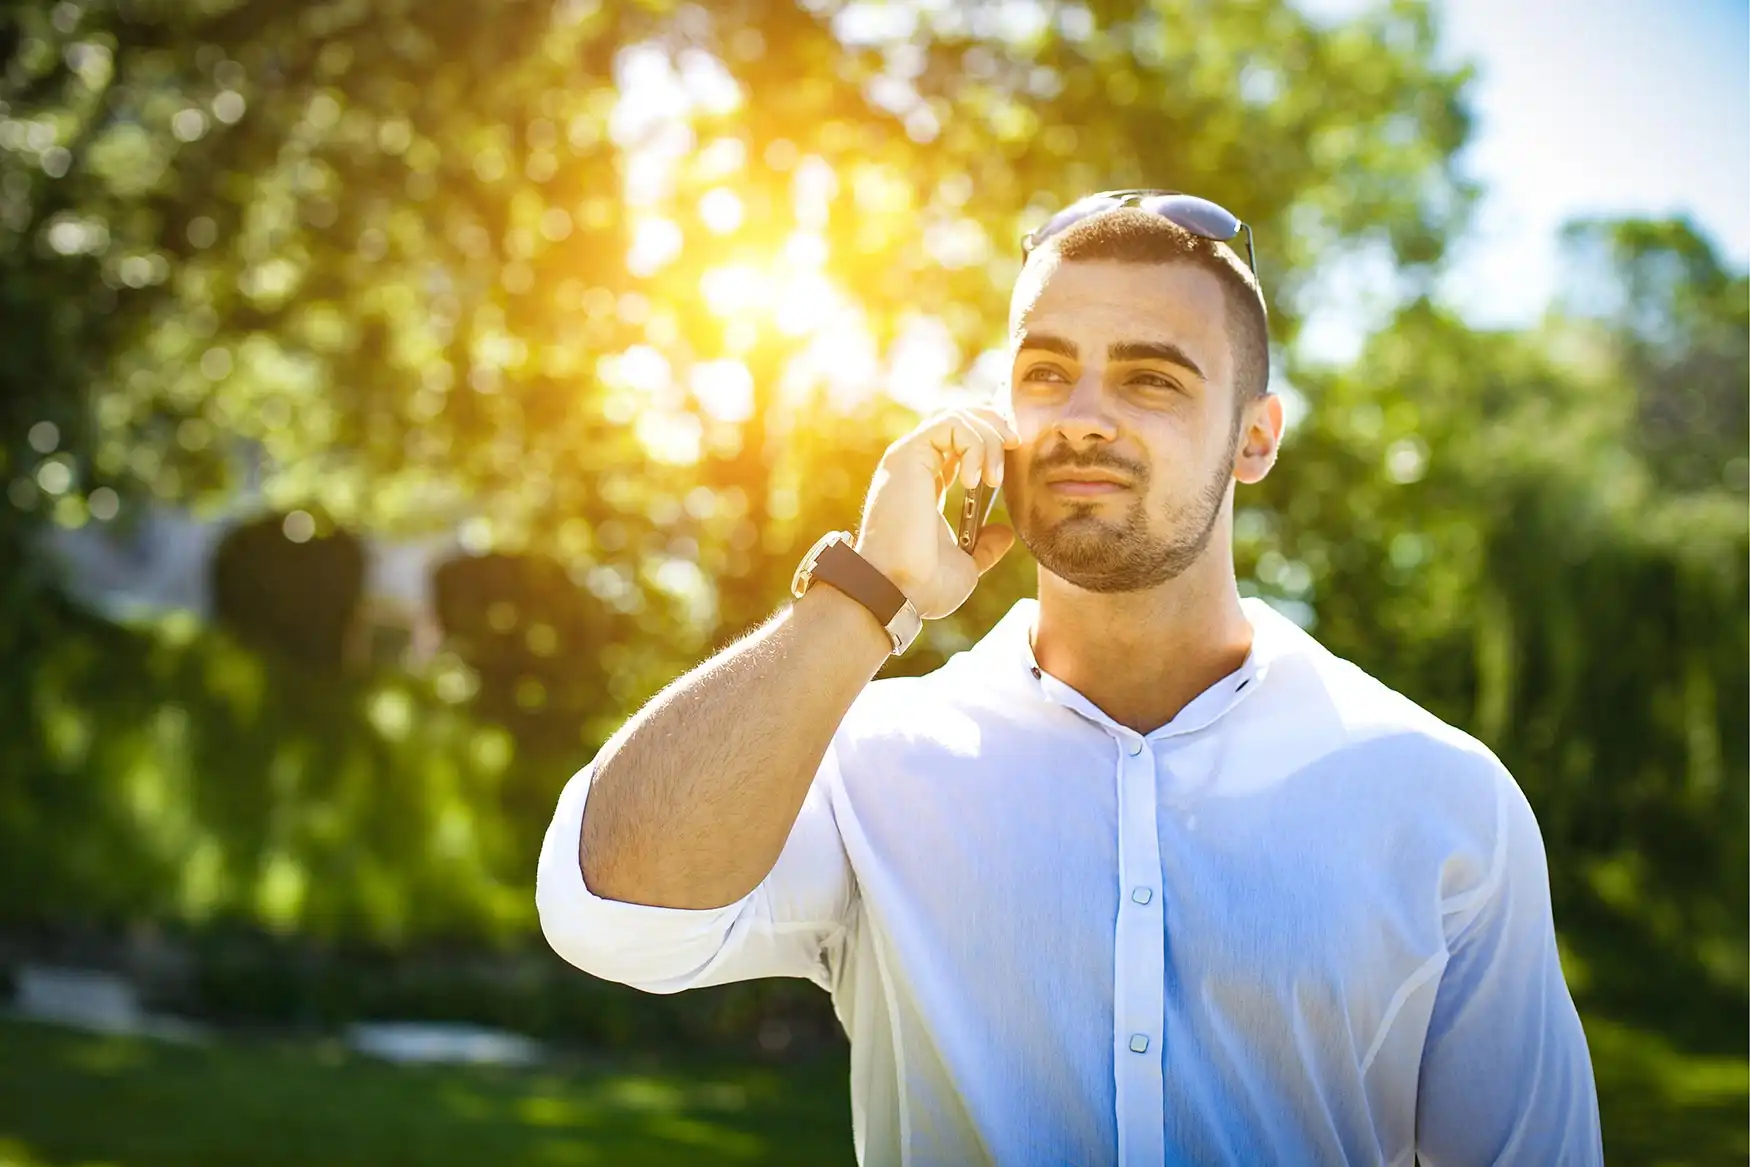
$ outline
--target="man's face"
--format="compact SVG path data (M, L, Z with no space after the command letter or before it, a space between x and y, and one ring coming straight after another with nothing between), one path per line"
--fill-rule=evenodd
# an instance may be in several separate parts
M1130 264L1113 261L1061 261L1049 256L1021 276L1013 311L1010 405L1023 445L1008 454L1004 492L1017 534L1045 569L1087 591L1114 593L1149 589L1179 575L1203 554L1222 514L1243 427L1236 406L1223 288L1213 275L1190 264Z

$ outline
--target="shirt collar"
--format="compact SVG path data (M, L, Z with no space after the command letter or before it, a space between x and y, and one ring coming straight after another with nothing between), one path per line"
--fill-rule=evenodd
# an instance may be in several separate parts
M1147 735L1151 738L1174 736L1207 727L1251 692L1256 691L1274 663L1303 651L1312 639L1295 623L1260 598L1242 598L1241 607L1254 631L1253 647L1241 667L1198 696L1170 722ZM971 658L991 679L1024 687L1041 698L1072 709L1105 726L1130 735L1133 731L1118 725L1074 689L1039 668L1031 646L1031 633L1037 618L1038 600L1029 597L1020 599L970 651Z

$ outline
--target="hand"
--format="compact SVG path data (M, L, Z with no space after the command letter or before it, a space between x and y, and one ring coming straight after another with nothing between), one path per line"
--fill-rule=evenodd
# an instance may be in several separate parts
M976 406L935 413L887 449L878 465L865 505L856 550L905 593L924 619L943 618L965 602L980 576L996 564L1014 543L1014 531L1006 526L984 526L970 555L958 547L955 531L941 513L947 486L957 475L969 490L983 480L995 487L1001 486L1006 450L1020 446L1020 438L1010 423L994 407Z

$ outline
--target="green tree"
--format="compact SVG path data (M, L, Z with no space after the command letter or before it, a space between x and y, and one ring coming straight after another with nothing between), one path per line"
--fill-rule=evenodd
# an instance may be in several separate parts
M272 506L316 506L347 525L415 527L483 517L493 546L536 545L566 561L697 555L713 576L797 550L787 502L772 513L772 497L835 456L808 440L828 394L866 336L875 356L921 318L940 321L961 365L996 340L1019 233L1075 194L1104 185L1167 182L1223 199L1254 222L1285 342L1318 261L1347 247L1383 242L1410 268L1434 262L1467 203L1448 161L1465 136L1459 75L1436 67L1428 10L1402 2L1328 28L1285 3L887 6L759 0L707 7L524 0L501 5L131 1L119 4L15 4L6 39L0 156L6 347L6 445L14 502L83 522L82 493L100 484L183 499L227 486L240 448L263 453ZM57 423L69 487L35 489L42 456L25 438L44 419ZM724 628L738 628L771 602L765 580L725 591ZM837 504L855 510L856 473Z
M1468 203L1449 161L1465 135L1460 74L1435 65L1428 8L1404 2L1325 26L1285 2L880 5L750 0L718 5L516 0L502 4L261 0L24 2L8 7L0 37L0 461L0 546L22 563L31 524L79 525L152 499L201 504L257 473L272 511L303 509L359 533L460 527L473 552L532 556L587 593L592 619L512 602L496 645L544 645L561 626L580 632L564 649L596 663L566 684L477 642L478 711L518 725L524 754L497 791L497 746L466 750L470 814L513 813L524 845L569 767L666 676L772 610L803 547L823 529L853 525L868 472L910 412L882 391L887 353L934 334L950 378L998 341L1020 233L1083 191L1155 182L1206 192L1253 222L1280 342L1289 343L1320 261L1350 248L1384 246L1411 273L1430 269ZM398 935L388 903L439 904L383 873L428 870L430 833L456 803L420 774L423 734L463 733L421 702L406 748L369 744L402 705L350 687L304 700L299 681L249 682L247 669L198 664L230 649L111 648L140 667L96 669L84 648L92 629L6 572L9 708L35 710L0 792L18 832L53 832L79 820L53 786L74 780L115 819L60 900L181 911L175 864L216 831L225 886L255 887L295 838L319 872L336 827L267 829L329 801L366 808L393 790L422 808L400 831L380 825L367 881L306 884L306 915ZM172 798L192 817L145 858L171 881L127 880L130 775L144 766L193 776ZM1026 583L1019 554L967 612L900 667L928 668ZM272 785L318 758L346 785ZM438 665L442 692L466 692L454 659ZM275 762L274 727L305 760ZM355 903L309 907L349 886Z
M1723 265L1711 244L1689 221L1591 220L1572 223L1564 233L1567 284L1558 306L1571 321L1594 321L1611 356L1633 386L1636 409L1635 444L1666 489L1685 493L1723 488L1742 496L1750 493L1750 463L1744 455L1750 424L1750 278Z
M1746 621L1750 528L1739 471L1747 452L1743 427L1713 428L1743 404L1745 275L1727 271L1687 228L1629 221L1578 226L1571 238L1615 242L1586 276L1586 315L1570 301L1534 330L1480 333L1426 304L1412 305L1372 340L1354 367L1301 378L1311 406L1278 467L1238 519L1241 563L1254 587L1315 617L1320 639L1493 746L1526 788L1545 830L1559 919L1576 949L1572 979L1589 1003L1642 1017L1712 1047L1743 1049L1748 788L1750 784L1750 621Z

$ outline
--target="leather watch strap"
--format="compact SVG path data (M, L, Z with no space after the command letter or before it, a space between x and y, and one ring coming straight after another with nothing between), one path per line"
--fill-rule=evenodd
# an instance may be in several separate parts
M835 542L823 549L816 558L812 575L815 580L826 582L860 602L872 612L883 626L887 625L906 603L906 596L878 570L844 542Z

